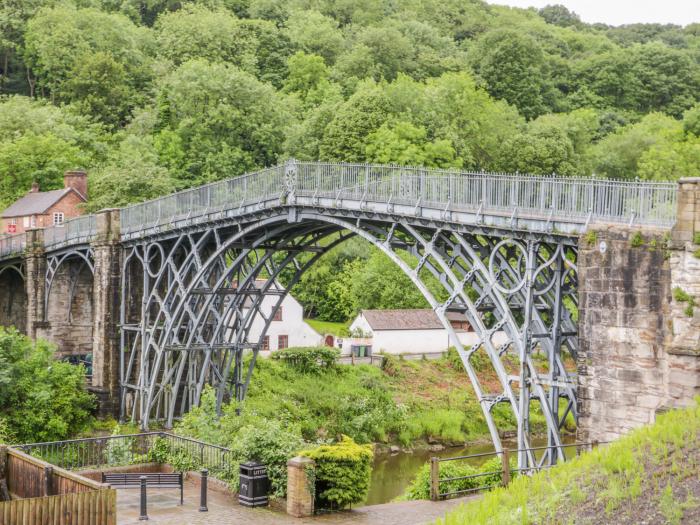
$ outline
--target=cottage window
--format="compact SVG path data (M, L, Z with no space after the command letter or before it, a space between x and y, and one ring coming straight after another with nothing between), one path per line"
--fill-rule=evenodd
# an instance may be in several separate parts
M36 228L37 226L37 217L34 215L32 215L30 221L31 228Z
M283 320L282 317L282 306L280 306L275 313L273 317L272 321L277 321L281 322Z
M262 350L265 351L269 351L270 347L269 345L270 341L270 340L269 336L265 336L263 340Z
M29 228L29 222L30 218L27 216L26 215L23 219L23 225L25 229L28 228Z
M59 226L63 224L64 220L64 213L60 212L54 212L53 215L53 225L55 226Z
M288 347L288 335L279 335L278 338L278 350L280 350L284 349Z

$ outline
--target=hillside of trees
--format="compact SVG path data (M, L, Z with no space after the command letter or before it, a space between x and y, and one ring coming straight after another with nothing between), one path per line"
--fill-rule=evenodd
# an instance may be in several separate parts
M5 0L0 9L0 205L13 200L36 178L46 189L60 185L62 169L81 167L90 170L94 208L118 205L213 180L229 177L287 158L385 162L474 169L653 179L670 179L695 173L700 165L700 26L638 25L615 27L585 24L561 5L523 11L472 0L208 0L184 2L169 0Z
M24 194L34 180L45 190L60 187L64 169L83 168L90 172L90 211L135 202L210 181L227 178L289 158L407 164L483 170L662 180L697 175L700 167L700 22L684 26L644 24L615 27L585 23L561 5L527 10L491 5L479 0L167 0L3 0L0 5L0 208Z

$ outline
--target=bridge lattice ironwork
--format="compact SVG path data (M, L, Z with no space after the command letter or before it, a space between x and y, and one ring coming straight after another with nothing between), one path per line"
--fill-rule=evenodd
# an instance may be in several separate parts
M199 402L206 384L215 388L218 409L225 402L243 402L267 328L288 292L323 254L354 235L365 239L398 265L424 295L450 335L481 406L496 450L502 449L495 408L505 403L517 421L520 468L556 463L564 457L560 431L569 415L577 416L575 377L565 366L576 358L577 238L590 224L602 222L670 227L675 219L677 189L675 183L629 182L594 179L458 172L407 167L289 161L282 165L120 209L122 261L120 322L120 353L121 419L131 418L147 429L153 420L163 420L167 427ZM49 284L66 254L92 256L89 244L96 234L95 216L86 216L45 232ZM464 348L447 318L449 312L463 312L478 336L478 343ZM535 410L547 433L549 448L540 458L530 453ZM496 380L485 385L476 370L486 362ZM0 241L0 250L17 250L18 239ZM254 319L263 319L263 332L253 337ZM264 297L274 297L272 312L262 309ZM440 291L428 284L438 281Z

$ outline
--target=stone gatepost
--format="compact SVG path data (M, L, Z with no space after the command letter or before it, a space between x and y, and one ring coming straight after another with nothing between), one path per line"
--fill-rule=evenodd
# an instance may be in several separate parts
M314 485L315 481L313 475L315 464L312 459L300 456L288 460L287 506L287 514L298 518L312 516L314 511Z
M119 209L107 209L97 213L97 233L92 245L94 257L93 312L93 362L92 391L98 396L101 415L116 414L119 403L119 311L121 268L120 225Z
M26 335L32 339L37 339L37 329L45 324L45 301L46 279L46 267L47 263L45 254L43 229L31 229L26 231L27 243L24 255L25 271L25 284L27 300L27 312Z

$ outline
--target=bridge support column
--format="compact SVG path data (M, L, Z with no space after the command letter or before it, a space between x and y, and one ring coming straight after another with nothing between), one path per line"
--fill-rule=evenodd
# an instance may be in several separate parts
M119 210L105 210L97 213L97 235L92 245L94 257L93 306L93 361L92 392L98 396L100 414L117 414L119 399L119 335L119 288L121 272L121 252L119 242L120 231Z
M578 438L582 441L604 441L616 439L633 428L654 422L657 414L668 409L690 405L700 392L700 308L693 305L700 302L700 260L695 256L700 225L700 179L680 181L678 219L673 231L618 227L594 227L580 239L578 264L579 286L579 318L578 391L579 407Z
M32 229L27 231L27 246L24 257L25 267L25 282L27 301L26 335L32 339L36 339L38 330L45 322L45 296L46 266L47 262L44 247L43 229Z

